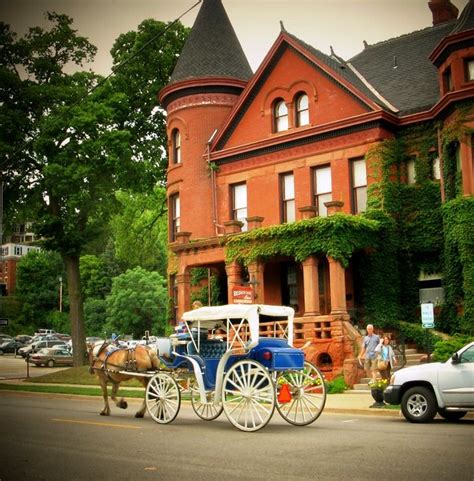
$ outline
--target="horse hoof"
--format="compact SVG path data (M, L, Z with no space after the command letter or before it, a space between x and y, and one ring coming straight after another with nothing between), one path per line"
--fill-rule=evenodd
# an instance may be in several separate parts
M101 416L109 416L109 413L103 411L99 413Z
M127 409L128 405L128 403L122 399L120 402L119 407L122 409Z
M143 418L144 416L144 414L139 412L138 411L135 415L135 418Z

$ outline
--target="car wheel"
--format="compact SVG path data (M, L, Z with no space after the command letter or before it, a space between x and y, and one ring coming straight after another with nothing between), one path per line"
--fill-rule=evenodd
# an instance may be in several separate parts
M47 364L47 367L53 368L55 364L54 360L50 359L49 361L48 359L46 366Z
M404 416L409 422L418 423L428 422L432 420L436 414L437 410L437 402L434 393L428 388L421 386L416 386L409 389L403 394L401 404L401 409Z
M441 409L438 409L438 414L442 417L448 421L454 422L459 420L464 417L467 413L467 411L450 411L443 408L439 408Z

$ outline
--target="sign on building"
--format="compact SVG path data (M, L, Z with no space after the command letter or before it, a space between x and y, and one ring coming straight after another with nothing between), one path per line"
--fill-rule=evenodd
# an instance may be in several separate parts
M425 328L434 328L434 305L431 303L425 303L421 304L421 313L422 327Z
M0 318L0 325L8 325L9 319L7 318Z
M253 290L251 286L234 286L232 291L233 303L238 304L253 304Z

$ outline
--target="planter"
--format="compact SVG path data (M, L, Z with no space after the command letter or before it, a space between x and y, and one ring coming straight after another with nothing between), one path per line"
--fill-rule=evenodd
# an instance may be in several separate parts
M379 388L372 388L371 390L371 394L375 402L371 407L382 407L386 404L384 404L383 393L383 389Z

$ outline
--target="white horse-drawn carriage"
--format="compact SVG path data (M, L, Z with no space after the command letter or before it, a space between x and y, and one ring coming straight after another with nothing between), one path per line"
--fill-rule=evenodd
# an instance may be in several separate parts
M300 426L310 424L318 418L325 406L326 392L323 376L314 365L305 361L303 350L292 347L294 309L287 307L260 305L234 305L203 307L183 314L183 331L159 341L159 357L165 368L153 373L146 387L146 407L151 417L159 424L167 424L175 419L180 409L182 392L189 390L193 409L199 417L205 420L214 420L224 411L230 422L242 431L256 431L264 427L270 420L276 408L282 417L289 423ZM262 337L262 326L266 330Z

